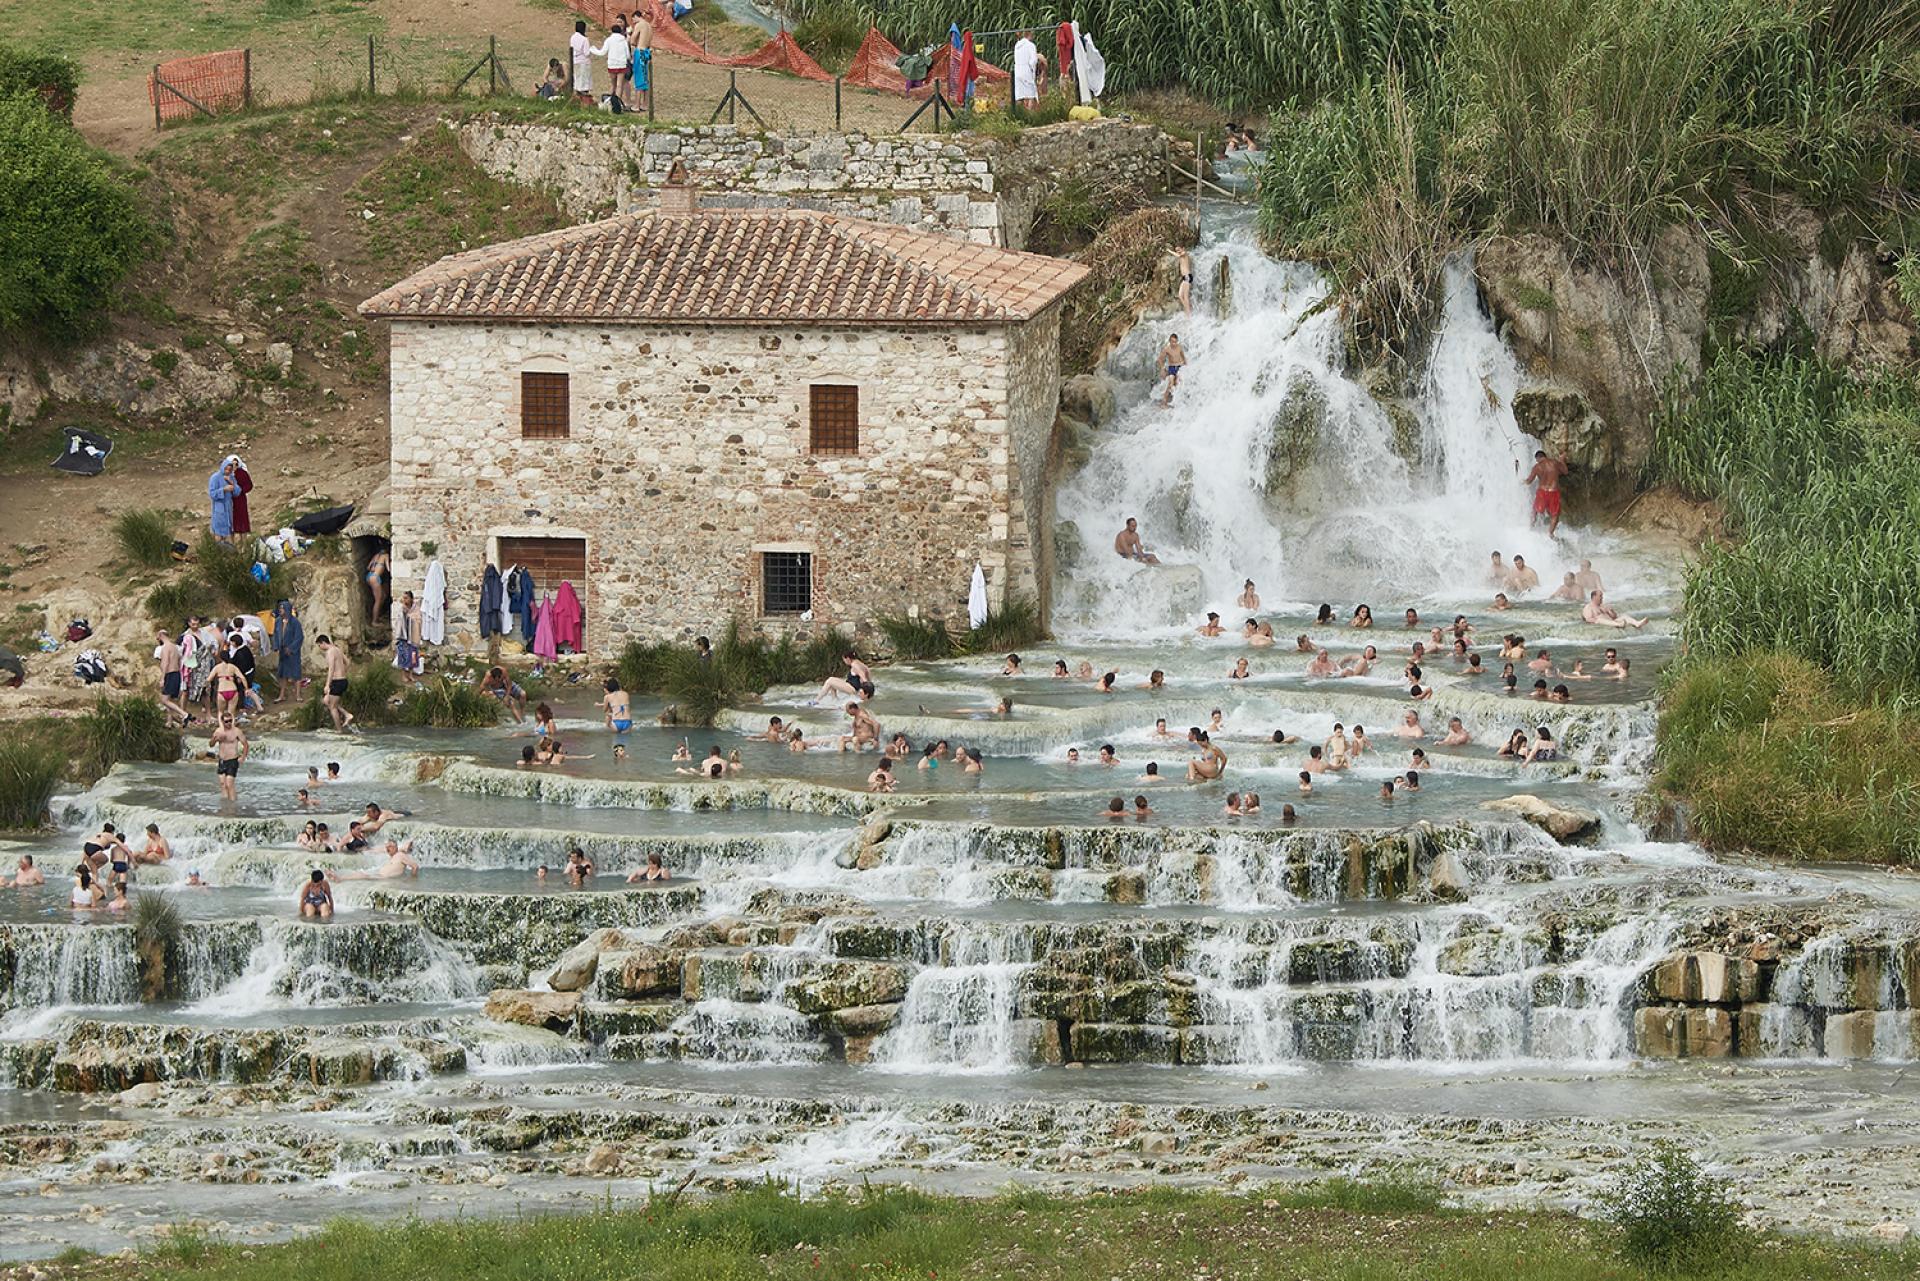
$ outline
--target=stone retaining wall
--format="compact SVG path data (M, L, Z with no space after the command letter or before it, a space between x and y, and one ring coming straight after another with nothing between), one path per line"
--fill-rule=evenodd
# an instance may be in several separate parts
M1064 178L1094 173L1147 192L1163 188L1167 141L1157 128L1115 120L1029 128L1009 143L970 134L754 133L733 125L644 127L610 123L519 124L481 116L456 127L460 143L477 164L496 177L546 189L574 216L584 220L651 207L674 161L683 161L705 204L720 207L802 207L902 224L1013 248L1024 247L1035 209L1048 187Z

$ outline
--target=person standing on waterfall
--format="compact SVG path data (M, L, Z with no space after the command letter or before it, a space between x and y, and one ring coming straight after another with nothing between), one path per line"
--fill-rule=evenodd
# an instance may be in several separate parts
M1158 360L1165 376L1166 390L1160 403L1163 408L1171 407L1174 394L1179 384L1179 374L1187 362L1187 357L1177 335L1171 332L1158 353Z
M1537 485L1534 495L1531 523L1543 514L1549 515L1549 537L1556 536L1561 513L1561 498L1560 483L1570 470L1564 460L1551 457L1543 450L1536 450L1534 464L1523 480L1523 485Z
M1177 289L1178 297L1184 312L1192 313L1192 292L1194 280L1194 265L1190 254L1185 246L1177 246L1172 252L1177 261L1180 273Z

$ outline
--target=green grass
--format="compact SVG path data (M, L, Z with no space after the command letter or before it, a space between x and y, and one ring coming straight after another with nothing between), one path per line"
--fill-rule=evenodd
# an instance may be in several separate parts
M168 726L166 714L154 700L136 695L117 698L103 694L79 721L83 750L82 769L90 776L103 774L120 761L174 762L180 756L181 732Z
M711 658L703 662L692 645L629 641L615 667L615 674L629 693L661 695L675 707L681 724L711 725L721 710L752 703L771 686L814 683L845 671L843 656L854 644L836 628L801 639L785 633L775 641L757 632L749 633L735 619L714 643Z
M150 568L163 568L171 563L171 549L174 539L173 524L166 514L156 509L129 509L116 517L112 526L115 540L123 556L134 565Z
M242 538L232 543L221 543L205 532L196 547L193 569L211 592L228 605L245 612L260 612L270 609L280 600L291 596L293 582L301 570L297 562L273 562L255 538ZM268 578L263 582L253 576L252 565L263 562L268 568Z
M794 39L826 70L837 73L844 72L857 52L869 26L867 14L851 0L819 0L807 7L806 14L793 29Z
M402 690L398 672L385 660L375 657L349 672L349 690L343 701L344 707L358 722L369 726L395 723L400 714L391 703ZM308 701L291 710L288 723L296 730L314 730L333 727L331 716L323 706L321 684L317 682Z
M28 830L40 827L46 820L48 803L59 780L65 763L65 755L58 747L29 734L18 733L0 737L0 830Z
M116 43L122 57L139 65L181 52L203 52L296 38L306 40L380 29L372 0L272 0L241 4L217 4L196 0L128 0L125 4L103 0L79 0L54 8L28 0L8 0L0 5L0 21L12 43L44 52L73 52L71 36L73 22L95 28L114 23L126 23L127 39Z
M333 1281L391 1275L414 1281L536 1281L543 1278L613 1277L687 1281L861 1277L884 1281L1000 1277L1039 1281L1142 1276L1395 1281L1442 1277L1467 1281L1625 1281L1652 1275L1710 1276L1728 1281L1891 1281L1912 1277L1920 1251L1800 1238L1764 1237L1712 1269L1649 1273L1621 1257L1622 1232L1564 1215L1448 1211L1424 1196L1375 1198L1346 1184L1234 1196L1163 1188L1075 1198L1020 1191L989 1200L963 1200L881 1189L801 1200L764 1185L703 1201L669 1201L583 1214L372 1225L343 1220L300 1242L284 1245L224 1244L186 1233L142 1256L142 1275L162 1281Z
M491 696L480 691L476 685L436 676L420 682L408 692L394 719L399 724L445 728L482 728L497 725L503 704Z
M880 617L875 624L886 638L895 660L926 661L953 657L958 651L956 640L943 622L928 618Z
M351 196L377 215L365 228L368 259L395 279L457 251L569 226L572 220L563 215L550 195L525 185L501 182L473 165L449 129L433 125L423 130L412 143L374 169L355 188Z
M1670 683L1659 723L1658 787L1669 800L1683 806L1692 837L1713 848L1754 851L1793 859L1879 862L1920 866L1920 712L1860 702L1843 694L1832 677L1802 657L1754 652L1736 657L1695 659Z

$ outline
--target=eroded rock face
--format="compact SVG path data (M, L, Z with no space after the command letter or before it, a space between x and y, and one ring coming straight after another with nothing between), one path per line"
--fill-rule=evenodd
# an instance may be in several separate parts
M491 992L485 1004L485 1016L497 1021L513 1023L560 1032L572 1027L583 999L579 992L541 992L501 989Z
M555 992L571 992L583 990L593 982L603 952L622 946L625 937L619 929L605 928L593 932L585 939L563 953L548 976L548 984Z

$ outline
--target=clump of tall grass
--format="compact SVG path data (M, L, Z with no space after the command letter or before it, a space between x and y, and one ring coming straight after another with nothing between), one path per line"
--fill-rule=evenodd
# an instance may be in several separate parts
M886 617L875 620L896 658L911 661L930 661L970 654L1003 652L1030 646L1046 638L1047 633L1036 603L1031 597L1011 596L1000 611L989 610L981 625L956 632L937 620L922 618Z
M401 690L398 672L388 663L377 658L351 670L349 677L349 687L342 704L360 723L369 726L393 723L399 715L392 703ZM322 689L317 682L310 699L290 712L289 721L293 728L304 731L332 727L332 719L322 703Z
M0 830L27 830L42 827L48 819L48 805L65 765L64 755L53 745L20 736L0 737Z
M1911 709L1859 703L1843 694L1830 676L1804 658L1759 651L1741 657L1693 659L1673 681L1663 707L1659 730L1659 785L1665 794L1683 804L1691 836L1709 846L1800 859L1920 864L1920 720Z
M409 691L394 717L395 722L406 725L445 728L480 728L498 724L502 704L475 685L440 677L436 677L419 683Z
M1071 294L1063 306L1061 322L1062 369L1073 371L1093 369L1102 354L1135 323L1154 270L1174 247L1192 244L1195 232L1185 212L1164 207L1149 207L1123 214L1102 226L1083 258L1091 270L1084 285Z
M908 661L927 661L949 658L958 652L956 640L942 621L924 617L901 617L878 617L876 625L886 639L895 658Z
M173 538L171 525L164 513L155 509L130 509L119 514L113 521L112 530L117 546L130 563L147 568L162 568L170 563Z
M165 711L152 699L137 696L115 697L103 694L79 720L82 749L81 765L90 776L103 775L120 761L142 761L171 762L180 758L181 733L169 725Z
M1690 398L1675 398L1655 425L1652 474L1696 496L1721 502L1739 542L1728 548L1707 548L1688 575L1683 641L1693 657L1728 656L1765 648L1799 655L1833 672L1846 692L1861 698L1910 697L1920 692L1920 379L1894 372L1858 377L1814 358L1719 351Z
M1628 1168L1601 1198L1603 1212L1619 1228L1621 1253L1636 1265L1664 1272L1714 1270L1731 1259L1747 1237L1740 1223L1741 1211L1727 1183L1710 1175L1679 1143L1664 1139Z
M195 565L203 581L229 605L246 612L270 610L278 600L289 597L300 567L294 562L274 562L256 539L245 538L233 543L222 543L209 534L202 535L195 553ZM266 564L268 576L265 581L255 578L252 571L255 563Z
M624 648L614 672L628 692L659 694L674 703L683 724L710 725L722 709L756 700L771 685L815 683L845 671L844 654L854 648L849 637L835 628L802 639L788 633L773 641L758 632L749 633L734 619L713 645L711 654L703 659L692 645L632 641Z
M818 0L806 6L805 14L793 29L793 39L826 69L835 72L844 71L851 62L868 29L868 17L857 5L846 0Z
M190 571L183 576L155 586L146 599L147 615L155 625L178 633L187 617L211 615L221 603L217 595L199 576Z

